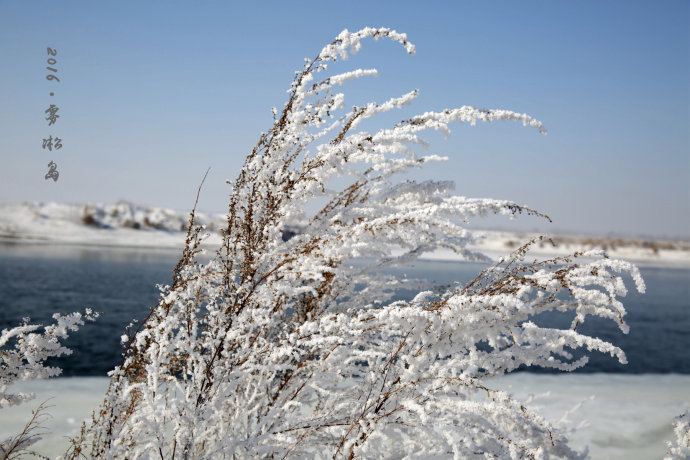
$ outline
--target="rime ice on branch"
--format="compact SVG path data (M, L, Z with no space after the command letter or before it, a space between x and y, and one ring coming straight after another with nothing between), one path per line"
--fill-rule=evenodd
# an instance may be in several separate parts
M11 394L8 389L14 382L41 379L58 376L61 372L60 368L44 365L48 359L71 354L71 350L62 345L59 341L67 339L70 333L78 330L85 322L95 320L98 315L87 308L84 313L72 313L67 315L53 314L54 323L44 327L29 323L28 319L24 320L22 325L0 331L0 409L24 403L32 399L34 395L22 393ZM27 453L27 449L40 438L37 432L46 406L42 403L33 413L23 430L15 436L7 439L0 439L0 459L20 458Z
M140 330L127 341L123 363L112 372L108 395L68 452L70 458L305 458L400 457L404 455L513 458L576 457L563 435L536 414L484 381L527 364L567 370L586 364L586 356L575 360L573 350L599 351L625 361L623 351L608 342L579 333L578 327L591 316L610 318L626 333L625 312L618 298L627 294L621 275L630 272L639 291L645 289L636 267L592 253L540 262L523 262L531 242L465 286L447 290L424 289L410 301L391 301L402 280L381 275L380 267L409 262L426 252L445 247L473 260L483 257L466 249L473 235L463 227L469 219L490 214L546 216L509 201L454 196L452 183L400 181L400 174L444 158L417 154L415 148L425 144L421 133L430 130L449 132L450 123L515 121L544 132L543 124L523 113L467 107L424 113L375 132L356 130L363 120L410 103L418 92L346 110L344 94L335 89L350 80L375 75L375 70L361 69L324 77L328 64L357 52L365 38L394 40L411 53L415 50L405 35L389 29L367 28L354 33L344 31L296 74L286 103L269 130L261 135L231 188L223 245L209 263L197 264L200 230L191 214L186 247L173 278ZM569 329L542 328L532 319L542 311L569 311L574 321ZM282 230L296 221L303 223L303 231L285 242ZM364 265L351 266L349 260L365 255ZM595 262L577 263L580 256L595 257ZM347 185L336 191L330 186L346 181Z
M668 449L664 460L681 460L690 458L690 412L686 412L678 417L674 424L674 434L675 438L672 442L668 443Z

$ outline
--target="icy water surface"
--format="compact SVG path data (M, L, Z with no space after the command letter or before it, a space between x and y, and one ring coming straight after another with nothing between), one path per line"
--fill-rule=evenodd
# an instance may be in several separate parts
M157 299L156 283L170 283L171 271L177 260L178 252L166 250L116 249L67 246L17 245L0 245L0 329L15 325L24 317L29 316L32 320L46 322L54 312L67 313L89 307L101 312L101 317L72 337L67 344L76 351L72 356L59 362L67 376L102 376L118 362L120 357L119 338L131 320L143 318ZM686 351L690 348L690 270L670 268L640 268L648 286L645 296L631 291L624 300L628 313L627 320L631 328L630 335L623 335L612 322L594 319L586 323L581 330L610 341L622 347L627 352L629 364L624 366L607 356L594 355L589 365L577 372L652 373L690 374L690 360ZM438 283L466 282L481 270L482 264L420 261L411 267L394 271L412 278L426 278ZM568 319L553 316L539 319L542 324L564 325L569 323ZM401 292L401 296L407 296L411 292Z

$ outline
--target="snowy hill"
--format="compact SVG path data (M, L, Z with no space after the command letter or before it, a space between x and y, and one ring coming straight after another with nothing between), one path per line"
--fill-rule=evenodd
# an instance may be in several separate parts
M91 204L27 203L0 206L0 240L22 242L49 242L75 244L113 246L176 248L182 246L189 214L163 208L139 206L125 201L121 201L111 205ZM213 244L216 231L222 219L221 215L209 215L197 213L197 222L206 225L212 236L209 243Z

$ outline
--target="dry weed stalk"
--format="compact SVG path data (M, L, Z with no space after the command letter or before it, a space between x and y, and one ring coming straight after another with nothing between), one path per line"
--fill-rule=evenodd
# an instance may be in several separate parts
M406 263L433 249L448 248L471 260L482 257L466 249L473 237L462 225L471 218L488 214L542 214L511 202L453 196L450 182L400 182L399 174L443 158L434 155L418 156L413 147L425 144L418 134L429 129L449 132L449 124L514 120L544 132L539 121L515 112L464 107L419 115L377 132L357 131L359 124L377 114L407 105L418 91L343 112L344 96L334 88L353 78L375 75L375 70L361 69L318 79L330 63L359 50L363 38L388 38L415 52L406 36L389 29L364 29L353 33L344 31L296 74L283 110L253 148L231 189L222 246L210 262L201 265L196 262L201 232L191 213L185 249L172 281L138 332L126 340L125 361L111 373L111 382L104 401L73 442L67 458L367 458L417 456L514 458L577 457L558 430L505 394L491 389L483 380L529 364L567 370L586 364L586 357L573 359L572 351L579 348L609 353L624 361L623 351L607 342L581 334L576 328L590 314L614 320L625 333L624 308L617 298L627 293L619 272L631 272L639 290L645 289L635 266L588 253L594 262L578 263L575 257L524 263L530 242L462 288L442 292L422 291L410 301L391 301L400 281L380 273L380 267ZM529 319L548 310L572 311L575 320L568 330L541 328ZM283 229L295 222L302 223L300 233L284 242ZM335 178L348 178L350 183L335 192L329 189ZM325 202L316 213L305 212L316 199ZM366 256L366 266L350 266L351 259Z

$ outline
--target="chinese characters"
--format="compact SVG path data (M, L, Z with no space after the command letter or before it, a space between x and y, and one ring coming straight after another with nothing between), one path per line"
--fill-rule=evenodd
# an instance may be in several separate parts
M57 76L58 69L54 66L58 63L54 56L57 56L57 50L47 46L47 53L48 57L46 61L48 65L46 68L48 71L46 79L51 82L59 83L61 81ZM62 149L62 139L51 134L46 138L42 138L42 149L50 151ZM55 104L51 103L44 112L46 114L45 119L48 123L48 127L54 125L60 117L59 113L59 107ZM57 168L57 164L52 159L48 164L48 171L45 175L45 180L51 179L56 183L59 177L59 172ZM52 97L56 94L52 91L48 94Z
M53 181L57 181L59 177L59 173L57 170L57 165L52 161L50 161L48 165L49 171L46 173L45 178L46 180L51 179L53 179Z
M53 147L57 150L61 148L62 148L62 140L56 136L54 139L52 135L47 138L43 138L42 148L47 149L52 152Z
M49 127L50 126L54 124L60 116L56 113L60 110L59 109L56 105L52 104L50 104L50 106L44 112L49 115L45 118L48 122Z

